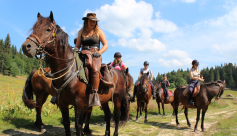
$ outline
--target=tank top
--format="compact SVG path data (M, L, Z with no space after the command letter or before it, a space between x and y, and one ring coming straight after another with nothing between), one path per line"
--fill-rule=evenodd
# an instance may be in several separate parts
M193 69L192 67L191 71L192 69L193 77L199 77L199 73L198 69L196 74ZM190 77L190 79L191 79L191 78Z
M92 48L90 46L94 46L98 48L99 50L100 48L100 41L98 36L94 37L95 36L84 37L84 39L81 35L81 42L82 46L89 46L88 48Z

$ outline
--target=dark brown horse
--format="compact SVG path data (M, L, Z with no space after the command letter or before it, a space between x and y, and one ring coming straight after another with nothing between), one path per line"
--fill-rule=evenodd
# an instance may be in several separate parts
M158 105L158 115L162 115L160 113L160 103L162 104L163 114L162 116L165 116L164 105L165 104L172 104L170 105L174 108L173 106L174 96L174 92L173 90L169 90L170 93L167 94L171 94L170 97L171 98L167 100L165 99L163 89L162 89L160 84L158 83L160 82L155 82L154 84L153 82L156 92L156 101ZM173 111L173 116L174 114L174 110Z
M81 81L77 78L76 74L80 72L80 69L78 70L74 61L74 53L72 49L68 43L68 36L55 22L53 17L53 13L51 11L50 17L46 18L42 17L38 12L38 20L32 28L33 32L32 33L23 44L22 47L24 54L32 58L37 54L39 55L45 53L48 57L48 63L51 69L52 74L59 71L62 71L54 75L59 79L51 81L57 92L58 105L61 111L63 119L63 123L65 130L67 136L70 136L70 129L69 110L68 106L73 104L75 111L75 127L78 135L83 135L82 129L84 118L86 114L86 110L88 99L86 95L87 84ZM106 123L106 128L105 135L110 135L110 111L108 106L108 102L111 98L113 96L115 119L115 130L114 135L118 135L118 128L120 115L122 119L127 120L128 102L126 97L124 81L124 76L118 71L112 69L111 72L113 76L114 87L110 89L101 89L98 91L103 109L107 118ZM70 64L70 68L66 67Z
M149 100L150 100L152 96L151 91L152 91L151 86L151 84L149 82L149 72L144 74L143 74L140 80L140 82L136 89L137 89L136 98L137 96L137 111L136 122L138 122L138 118L140 117L141 117L142 113L143 112L141 112L144 107L145 109L145 118L144 122L146 123L148 118L147 117L147 110L149 102ZM140 110L140 116L138 117L138 114Z
M197 127L200 117L200 112L202 108L202 113L201 128L203 132L204 130L204 120L205 114L211 102L212 98L216 97L217 99L223 94L225 87L225 82L218 80L219 81L203 84L200 87L200 92L193 98L195 105L192 106L188 105L188 99L183 93L185 89L188 86L180 86L177 88L176 89L174 93L174 107L176 118L176 124L179 125L178 118L178 109L179 103L183 103L181 104L186 107L184 112L186 117L187 123L188 126L191 127L191 125L188 118L188 108L197 108L197 113L196 124L194 128L194 131L197 131Z

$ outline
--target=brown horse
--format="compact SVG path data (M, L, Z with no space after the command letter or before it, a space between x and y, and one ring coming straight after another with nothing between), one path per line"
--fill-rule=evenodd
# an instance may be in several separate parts
M156 115L161 115L160 112L160 103L162 104L163 114L162 116L165 116L164 105L165 104L172 104L170 105L174 108L173 106L174 96L174 92L173 90L169 90L169 92L173 95L170 95L170 99L166 100L165 99L163 89L162 89L160 84L158 82L154 82L156 83L153 83L156 91L156 101L158 105L158 114ZM173 116L174 114L174 110L173 111Z
M201 128L203 132L204 130L204 120L205 114L207 110L209 105L211 102L212 98L216 97L217 99L223 94L225 87L225 82L218 80L219 81L203 84L200 87L200 92L193 98L195 105L190 106L189 104L188 106L188 101L187 97L183 94L184 91L187 86L180 86L177 88L176 89L174 93L174 107L176 118L176 124L179 125L178 118L178 109L179 103L183 103L181 104L186 107L184 112L186 117L187 123L188 126L191 127L191 125L188 118L188 108L197 108L197 113L196 124L194 128L194 131L197 131L197 127L200 117L200 111L202 108L202 113Z
M149 82L149 72L144 74L143 74L140 80L140 82L136 89L137 89L136 98L137 96L137 111L136 122L138 122L138 119L142 114L141 110L144 108L145 108L145 118L144 122L146 123L148 118L147 117L147 110L150 98L152 97L151 90L152 92L151 85ZM138 118L138 115L140 109L140 115Z
M23 92L22 98L26 106L31 109L35 108L36 110L36 118L35 125L41 132L43 129L43 125L41 115L42 107L43 105L47 99L49 94L52 95L56 95L54 91L51 88L51 84L52 80L48 79L47 78L43 76L39 76L37 70L33 70L27 79L24 87ZM33 93L35 94L36 98L36 103L34 103L33 98ZM50 68L45 68L46 71L50 71Z
M42 17L38 12L38 20L32 28L33 32L32 33L23 44L22 47L24 54L32 58L37 54L39 55L43 53L47 55L48 59L48 63L51 69L51 73L56 73L55 76L57 79L52 81L52 86L54 86L54 90L57 91L57 95L58 105L61 111L63 119L63 123L65 130L67 136L70 136L70 129L69 110L68 106L73 104L75 111L75 126L77 135L83 135L82 129L84 118L83 116L86 115L86 110L88 99L86 92L87 84L79 80L76 75L80 72L80 69L77 69L76 64L72 62L74 62L74 53L72 49L68 43L68 35L57 25L56 25L53 17L53 13L51 11L50 17L46 18ZM106 128L105 135L110 135L110 111L108 106L108 102L112 97L114 102L115 124L115 130L114 135L118 135L118 128L120 115L122 119L127 120L128 104L125 92L124 77L120 72L112 68L111 72L113 76L114 87L110 89L108 88L101 89L98 91L103 109L107 118L106 123ZM66 67L71 64L70 68Z

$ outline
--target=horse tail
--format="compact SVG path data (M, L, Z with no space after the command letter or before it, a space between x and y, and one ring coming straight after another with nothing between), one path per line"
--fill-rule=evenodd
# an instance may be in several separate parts
M36 107L36 105L33 100L33 90L31 82L31 79L33 75L36 71L37 70L33 70L29 76L28 76L26 81L25 84L24 88L23 89L23 93L22 98L25 105L26 106L30 109L32 109Z
M143 112L145 108L145 102L141 102L141 107Z
M125 91L124 90L123 97L121 102L120 115L120 121L119 126L124 126L127 122L129 119L129 111L130 107L128 99Z

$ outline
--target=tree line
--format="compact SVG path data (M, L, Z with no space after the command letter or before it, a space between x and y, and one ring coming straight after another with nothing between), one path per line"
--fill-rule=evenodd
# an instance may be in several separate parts
M0 73L4 75L10 75L14 76L19 75L26 75L30 73L33 69L37 69L39 66L38 61L36 58L30 59L32 58L27 58L23 53L21 47L19 51L17 49L15 45L11 43L11 39L9 34L8 33L5 39L6 40L0 39ZM44 67L46 65L44 61L43 62Z
M212 67L210 68L202 68L204 69L200 70L201 74L201 76L203 76L205 80L205 83L214 81L219 80L226 81L226 87L231 88L237 88L237 67L235 64L229 63L225 63L224 65ZM170 82L171 83L170 88L175 88L181 85L188 85L189 81L190 83L189 68L186 69L188 70L179 69L176 71L173 70L173 71L167 73L167 78ZM159 73L158 74L153 80L158 81L160 81L159 82L163 80L163 74Z

